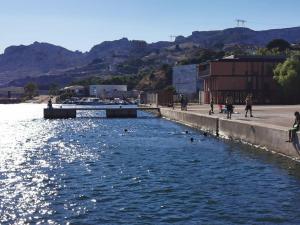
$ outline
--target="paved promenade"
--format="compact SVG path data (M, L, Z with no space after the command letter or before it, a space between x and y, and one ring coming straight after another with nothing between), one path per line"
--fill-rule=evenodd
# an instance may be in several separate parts
M253 106L253 118L249 117L249 112L247 118L245 118L245 105L235 105L234 112L232 115L232 120L236 120L252 122L251 121L258 123L273 125L287 127L287 128L291 127L294 121L294 111L300 111L300 105L284 105L286 106L278 105L265 105ZM204 105L190 104L187 111L199 114L207 115L209 114L210 106L208 105ZM214 112L216 112L212 115L221 118L226 118L226 114L219 113L219 109L218 105L214 105ZM180 106L176 105L174 110L180 110Z

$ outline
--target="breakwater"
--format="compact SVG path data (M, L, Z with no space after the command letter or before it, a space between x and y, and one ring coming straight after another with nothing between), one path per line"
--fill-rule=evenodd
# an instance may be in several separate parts
M213 116L203 115L191 112L185 111L179 111L168 108L161 108L160 111L162 116L169 119L179 122L210 133L218 136L248 143L249 144L286 156L295 160L300 160L300 135L299 131L296 135L295 141L292 143L287 143L286 141L288 138L288 129L284 127L267 124L255 123L255 122L231 120L220 118Z

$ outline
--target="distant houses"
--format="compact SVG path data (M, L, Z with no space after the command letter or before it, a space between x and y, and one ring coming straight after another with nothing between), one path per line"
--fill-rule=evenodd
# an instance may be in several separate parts
M80 97L82 96L86 96L86 88L83 86L79 85L75 85L73 86L69 86L65 87L60 90L61 93L68 93L74 96Z
M248 94L252 94L256 103L265 104L280 103L280 98L277 84L276 83L273 78L273 70L277 64L284 61L286 57L278 56L239 56L234 55L223 58L196 65L176 66L173 69L173 84L178 94L195 95L200 91L204 96L204 103L208 104L213 97L215 103L224 104L226 97L230 96L233 100L235 104L244 104L245 99Z
M129 91L127 89L127 85L90 85L89 88L89 95L95 97L104 99L119 98L123 98L121 99L128 98L137 98L139 94L139 92L135 90Z
M135 99L139 97L140 92L136 90L132 90L128 91L127 89L127 85L98 85L94 84L96 85L83 86L79 85L70 86L60 89L60 96L64 96L63 99L73 97L92 97L100 99L113 99L117 98L122 99Z
M4 88L0 88L0 98L22 98L24 96L25 92L23 87L2 87Z

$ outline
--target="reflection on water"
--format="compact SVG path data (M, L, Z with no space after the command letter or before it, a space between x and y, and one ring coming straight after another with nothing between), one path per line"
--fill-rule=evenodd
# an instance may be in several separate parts
M292 224L299 224L300 220L299 208L300 204L300 169L297 163L242 145L224 142L210 137L205 137L196 131L162 119L116 119L86 118L94 114L82 114L83 118L63 120L42 120L42 105L0 105L0 224L20 224L24 223L43 224L118 224L166 224L170 223L185 224ZM190 142L191 136L196 141ZM190 131L187 135L184 130Z

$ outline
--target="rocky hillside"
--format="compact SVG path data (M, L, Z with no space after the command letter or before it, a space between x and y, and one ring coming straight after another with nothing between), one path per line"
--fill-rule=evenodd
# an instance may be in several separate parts
M6 48L4 54L0 55L0 84L19 78L40 76L48 74L49 75L56 73L60 73L65 70L79 66L83 66L86 62L84 53L70 51L64 48L46 43L40 43L36 42L32 44L27 46L22 45L18 46L13 46Z
M27 46L14 46L8 47L0 57L0 86L18 85L23 85L32 80L40 84L46 85L50 83L55 83L63 85L75 79L81 79L91 76L111 76L134 75L151 71L158 68L164 64L173 65L178 62L189 63L196 63L204 59L208 60L212 57L218 57L222 55L218 53L209 51L221 51L230 49L234 46L246 46L251 49L256 47L263 46L270 41L277 38L282 38L292 43L300 42L300 26L295 28L277 29L262 31L256 31L246 28L234 28L216 31L195 31L189 37L178 36L174 42L160 42L148 44L144 41L139 41L135 40L131 41L126 38L114 41L106 41L93 47L89 52L83 53L78 51L74 52L61 47L45 43L40 43L36 42Z
M274 39L284 39L291 43L300 43L300 27L295 27L293 28L275 29L260 31L255 31L248 28L232 28L223 30L209 31L195 31L189 37L178 36L175 41L177 43L183 43L190 42L198 44L202 47L207 48L215 48L217 47L235 44L241 45L245 44L246 45L265 46L268 42Z

